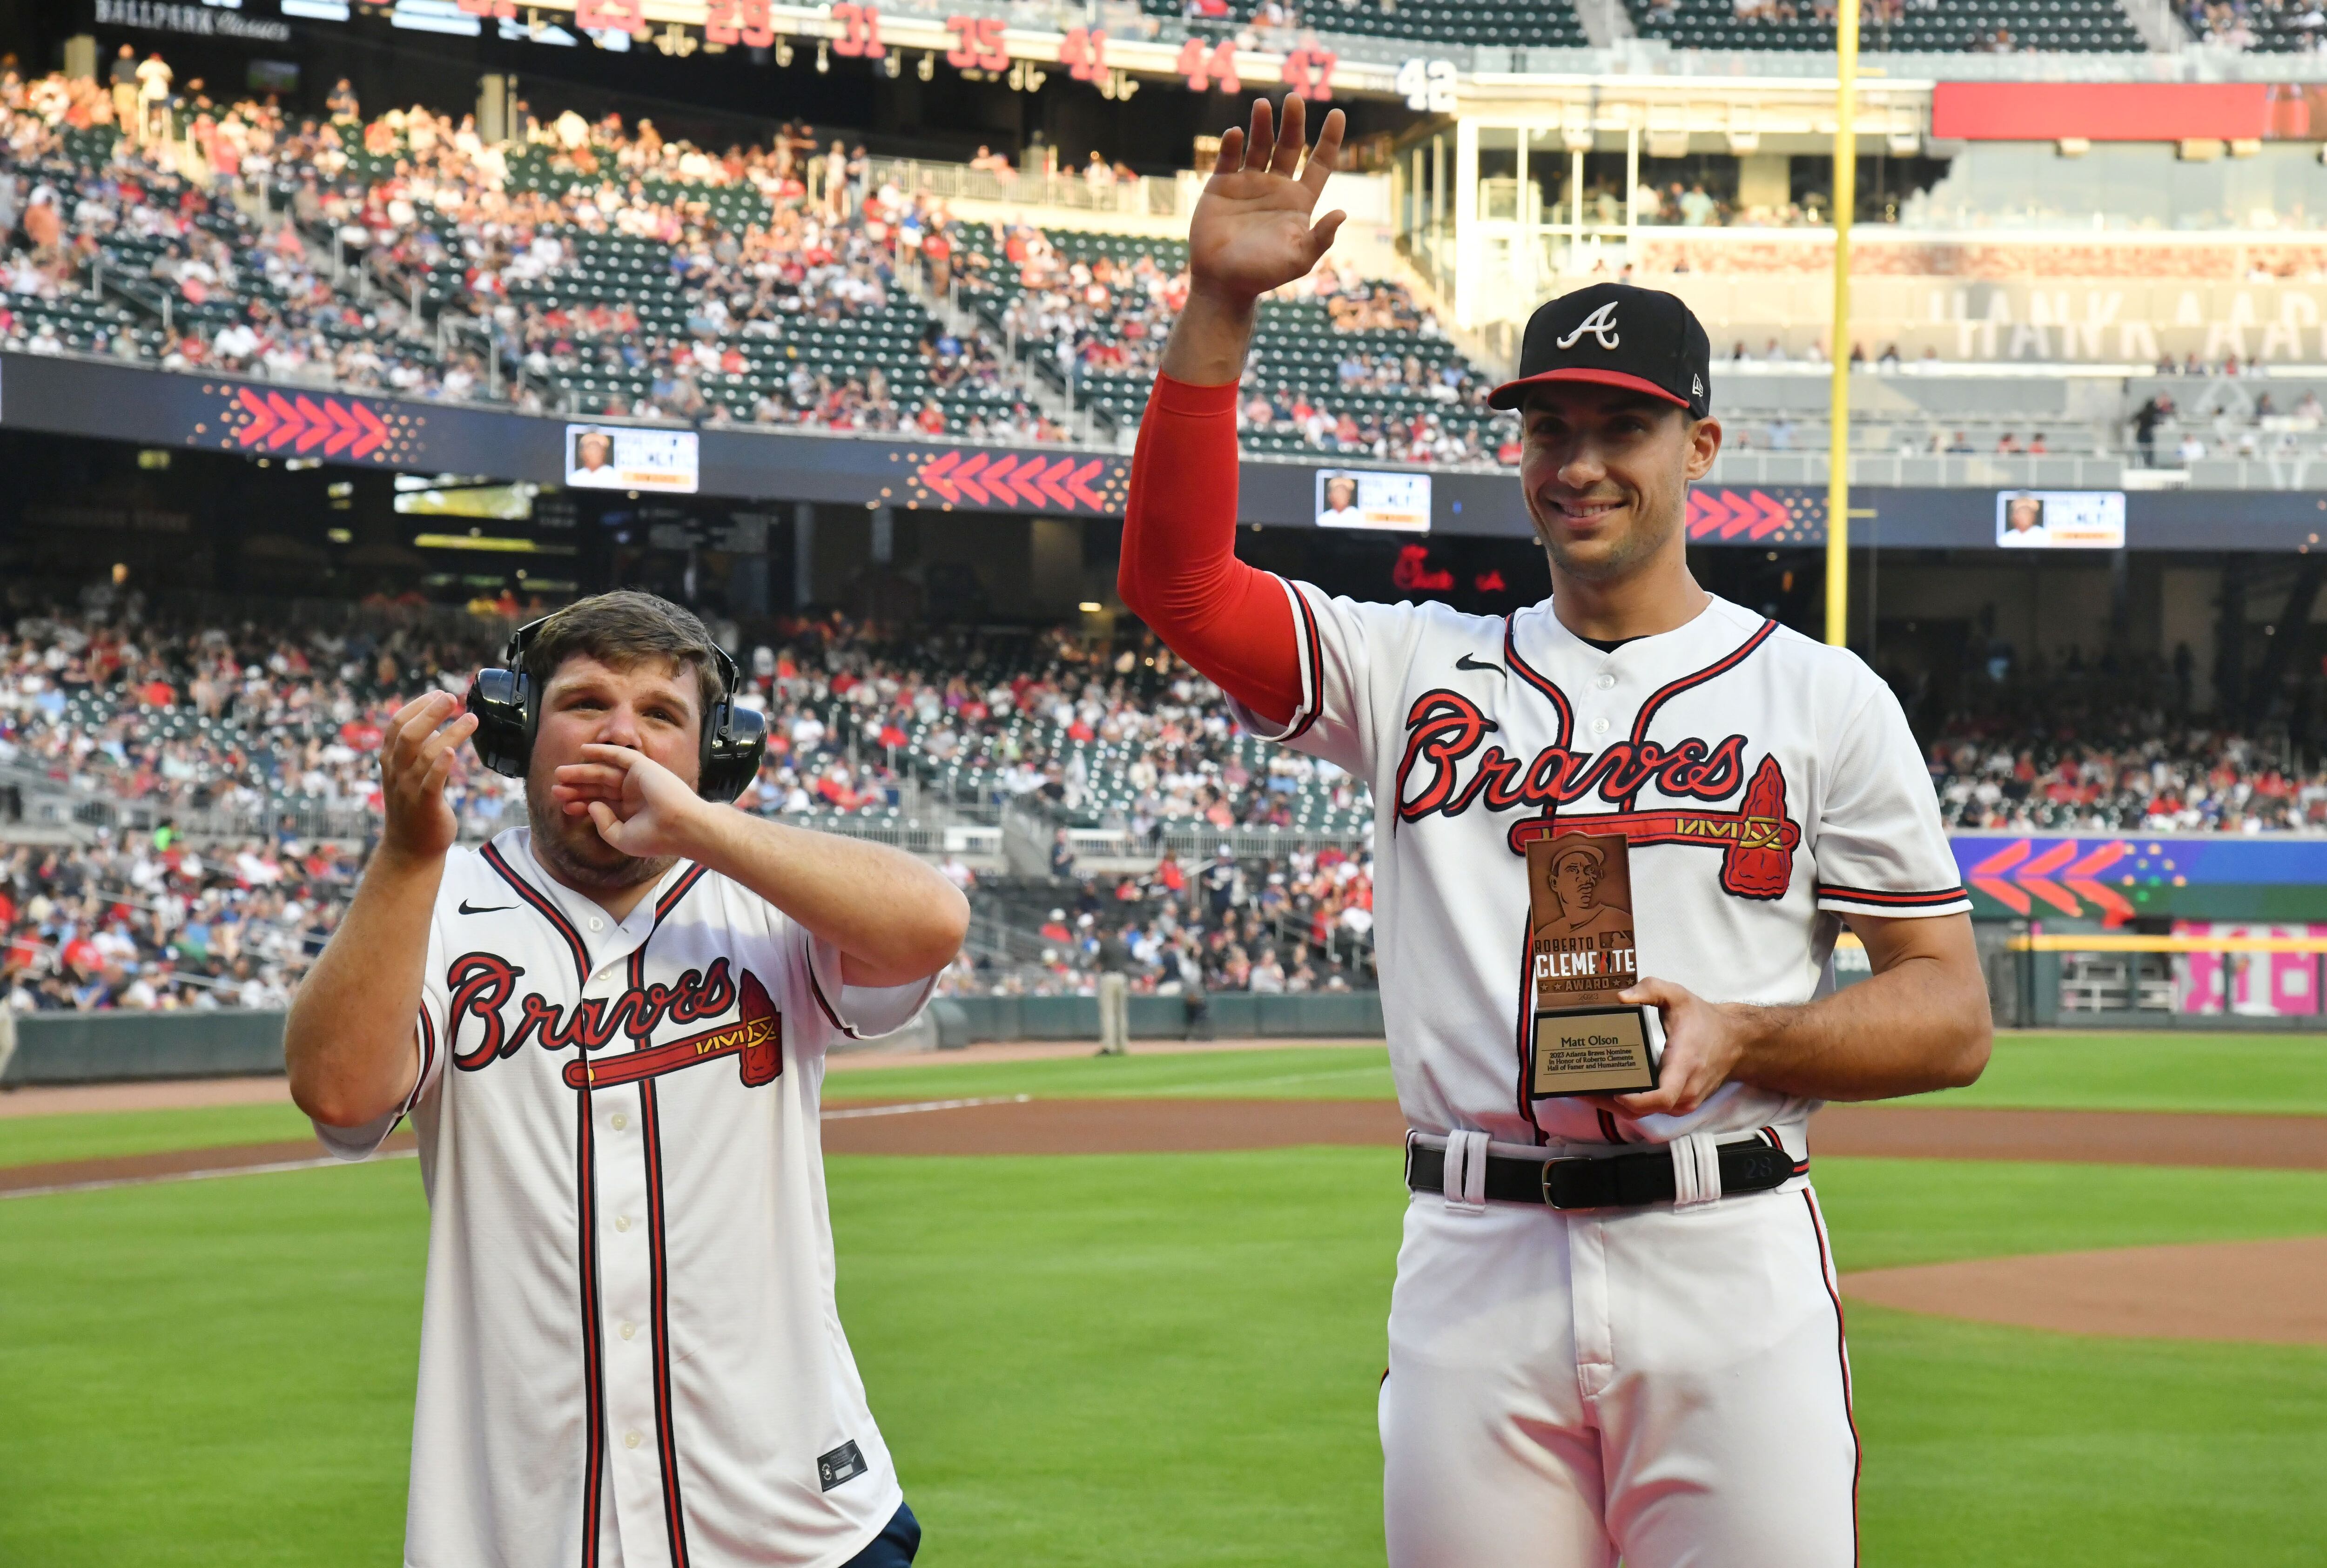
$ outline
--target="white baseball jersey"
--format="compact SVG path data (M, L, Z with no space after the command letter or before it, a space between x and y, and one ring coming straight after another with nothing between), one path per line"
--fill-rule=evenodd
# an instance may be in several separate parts
M1569 1097L1531 1098L1534 989L1526 845L1549 833L1625 835L1639 973L1674 981L1711 1000L1797 1003L1814 995L1844 914L1937 915L1967 909L1921 760L1893 697L1861 662L1716 599L1684 627L1603 650L1565 629L1545 603L1500 620L1426 605L1361 603L1291 583L1303 702L1278 736L1369 779L1377 806L1375 927L1389 1048L1404 1114L1428 1142L1462 1138L1467 1154L1556 1149L1582 1153L1699 1134L1762 1135L1803 1155L1810 1102L1730 1083L1688 1116L1619 1117ZM1525 1540L1530 1561L1566 1568L1722 1562L1725 1568L1840 1568L1856 1562L1857 1446L1836 1275L1814 1194L1800 1174L1778 1190L1704 1201L1578 1211L1476 1201L1467 1186L1409 1201L1388 1322L1389 1367L1380 1393L1388 1555L1393 1568L1504 1561Z
M519 828L478 851L451 853L433 918L418 1031L424 1064L409 1101L432 1216L406 1543L407 1568L718 1568L743 1564L843 1564L881 1533L902 1499L838 1319L818 1120L824 1050L836 1036L886 1032L918 1012L929 985L843 992L839 955L748 890L689 862L676 865L622 921L545 873ZM354 1132L317 1129L336 1153L360 1158L394 1126L392 1116Z
M1718 1002L1800 1003L1814 995L1844 914L1935 915L1968 910L1921 758L1893 695L1862 662L1716 598L1687 625L1603 651L1565 628L1546 602L1505 618L1463 615L1438 604L1360 602L1289 583L1302 673L1302 706L1282 728L1239 712L1253 731L1319 755L1369 780L1377 807L1375 931L1392 1067L1409 1123L1428 1133L1479 1129L1502 1143L1661 1142L1687 1134L1799 1128L1814 1104L1731 1083L1688 1117L1615 1118L1570 1098L1528 1098L1531 1003L1525 844L1542 833L1622 833L1629 841L1639 970Z

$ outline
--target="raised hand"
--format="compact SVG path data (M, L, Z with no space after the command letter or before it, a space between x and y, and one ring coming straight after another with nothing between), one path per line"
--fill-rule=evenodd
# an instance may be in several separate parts
M580 748L584 761L559 766L552 786L552 798L567 817L589 816L605 844L633 857L690 856L696 854L701 815L707 805L678 776L643 753L627 748L592 743Z
M418 697L397 711L389 722L380 747L383 804L386 820L381 848L415 861L443 857L458 836L457 817L444 795L455 751L476 728L476 715L459 711L458 700L439 691Z
M1215 170L1205 186L1191 220L1189 255L1191 289L1244 303L1308 275L1325 254L1346 213L1336 209L1313 223L1310 217L1338 156L1346 121L1341 109L1332 109L1324 118L1317 143L1303 168L1305 107L1301 97L1285 97L1281 127L1272 132L1272 111L1266 98L1255 100L1249 129L1230 129L1223 136Z

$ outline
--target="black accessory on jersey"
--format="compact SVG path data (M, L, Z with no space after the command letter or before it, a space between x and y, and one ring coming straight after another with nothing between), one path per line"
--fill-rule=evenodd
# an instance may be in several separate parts
M1496 409L1518 408L1529 387L1547 382L1582 381L1637 390L1684 407L1693 418L1709 415L1710 350L1706 331L1685 302L1668 293L1611 282L1576 290L1537 307L1524 331L1517 378L1493 389L1488 403Z
M458 908L458 913L463 916L478 915L491 912L502 912L515 908L517 906L472 906L463 898Z
M1639 1206L1674 1202L1678 1185L1669 1148L1659 1146L1649 1152L1595 1157L1537 1159L1487 1155L1482 1194L1486 1199L1567 1209ZM1771 1190L1808 1170L1808 1160L1795 1161L1790 1153L1756 1140L1721 1144L1716 1151L1724 1197ZM1444 1191L1445 1153L1408 1137L1406 1182L1411 1191L1437 1193Z
M479 721L472 740L481 761L494 772L519 779L526 777L539 716L539 695L525 666L525 651L547 617L519 628L504 653L505 667L481 668L469 692L465 706ZM766 749L766 723L760 713L735 705L734 695L740 686L740 672L733 658L714 643L710 650L726 694L706 714L702 725L698 794L706 800L733 801L757 777Z

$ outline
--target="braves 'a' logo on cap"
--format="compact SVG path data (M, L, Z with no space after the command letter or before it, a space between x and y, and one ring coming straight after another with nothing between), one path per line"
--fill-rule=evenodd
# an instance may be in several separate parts
M1620 346L1621 339L1616 329L1616 302L1611 301L1602 304L1586 316L1572 331L1556 341L1556 347L1563 350L1573 347L1587 331L1594 336L1603 350L1613 350Z

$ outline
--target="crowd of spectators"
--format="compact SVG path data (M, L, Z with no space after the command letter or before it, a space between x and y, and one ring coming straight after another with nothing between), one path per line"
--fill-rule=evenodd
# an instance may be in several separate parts
M796 363L779 388L721 397L719 385L799 324L882 317L895 304L901 267L945 275L958 225L929 197L868 184L864 148L814 156L814 127L788 126L766 145L713 151L660 135L650 120L521 113L522 133L505 145L482 142L472 118L398 107L365 120L343 83L330 118L288 117L274 100L213 102L192 79L124 135L114 98L92 82L0 72L0 233L8 237L7 293L25 302L88 294L106 278L153 309L74 347L164 364L462 401L500 396L527 412L559 406L561 380L611 370L646 387L592 412L849 429L929 428L956 397L975 397L983 435L1057 440L1064 432L1014 396L992 343L929 322L917 345L930 396L899 397L896 369ZM623 297L525 298L524 285L580 275L593 240L650 241L685 307L683 323L645 322ZM67 343L53 322L0 306L0 343L60 352Z
M2145 733L2090 738L1959 733L1941 738L1930 748L1930 770L1949 827L2010 831L2166 833L2213 831L2257 834L2327 829L2327 769L2294 764L2282 750L2192 723L2175 723L2160 713Z
M1238 733L1216 688L1150 642L1093 648L1068 630L894 639L836 616L780 624L745 644L741 703L769 716L771 757L742 806L795 822L895 810L943 789L966 759L982 759L973 806L1009 804L1058 828L1049 878L1022 881L944 859L979 911L970 948L944 982L957 994L1086 991L1111 969L1145 994L1327 990L1371 985L1370 805L1360 780ZM19 602L0 637L0 771L27 786L154 807L159 827L114 830L84 845L0 839L0 997L15 1009L278 1005L338 919L378 807L375 752L384 715L423 690L459 691L506 633L506 621L384 605L350 607L341 623L306 626L155 606L102 587L70 608ZM2283 832L2327 828L2327 772L2300 737L2267 741L2192 715L2193 659L2139 671L2086 667L1968 677L1986 696L1939 723L1928 753L1932 784L1949 827L2026 832ZM1344 831L1291 835L1268 856L1173 853L1166 830L1290 826L1290 802L1320 790L1350 819ZM463 754L451 788L467 837L478 839L521 820L521 795ZM342 813L331 833L222 836L214 813L291 798ZM1069 823L1098 829L1117 849L1079 853Z
M2075 649L2060 659L2019 660L2008 643L1974 639L1977 668L1967 668L1942 712L1929 695L1930 680L1892 677L1911 711L1925 713L1929 727L1928 762L1944 819L1951 828L2028 832L2266 834L2327 829L2327 764L2320 746L2316 685L2286 674L2266 722L2247 724L2206 710L2200 662L2185 642L2168 658L2084 659Z
M789 813L876 810L897 805L910 776L939 782L966 764L977 764L984 784L967 803L986 807L1014 802L1074 820L1125 828L1139 845L1154 846L1165 827L1290 827L1292 798L1306 789L1340 814L1367 809L1363 782L1309 756L1259 745L1238 731L1219 689L1157 643L1093 651L1065 629L987 640L946 631L909 642L886 642L838 618L801 624L781 647L753 649L747 701L770 714L771 753L753 802L762 810Z
M291 631L251 619L229 626L148 611L138 594L79 606L27 611L0 630L0 767L104 800L144 804L161 813L249 812L287 800L329 812L376 812L379 797L374 757L383 721L406 701L430 689L464 693L471 675L505 632L501 622L477 622L473 633L453 632L404 607L376 605L338 628ZM508 795L501 780L462 760L450 787L454 806L474 823L497 821Z
M1123 973L1133 994L1180 995L1189 1003L1191 1025L1200 1023L1204 994L1225 991L1293 994L1371 988L1376 983L1372 945L1373 877L1370 852L1329 845L1260 861L1240 862L1224 848L1211 860L1185 866L1167 850L1150 872L1081 878L1073 902L1051 907L1032 934L1038 949L1028 955L984 940L975 921L965 954L939 978L944 994L1092 994L1101 973ZM945 867L957 882L973 889L976 880L955 860Z
M2186 0L2178 8L2192 35L2203 45L2237 52L2265 49L2288 52L2314 52L2322 48L2322 37L2327 37L2327 7L2319 0Z
M76 845L0 845L0 1003L15 1012L117 1009L281 1008L343 913L358 867L352 848L323 843L193 845L166 829L129 841Z
M1322 309L1329 331L1322 340L1336 356L1330 387L1321 387L1297 359L1262 338L1248 359L1239 426L1248 433L1286 432L1312 449L1394 461L1449 465L1516 460L1517 420L1495 418L1485 405L1491 379L1450 348L1436 318L1402 284L1365 277L1328 261L1271 299ZM1188 273L1176 260L1168 267L1149 249L1127 257L1073 255L1032 225L1007 228L989 264L1007 273L1017 287L998 313L1002 328L1012 341L1044 343L1061 383L1082 392L1101 382L1145 382L1156 374L1172 323L1187 299ZM975 296L993 281L977 267L989 258L972 251L964 285ZM1385 347L1384 333L1411 340L1401 347ZM1380 411L1387 399L1404 405L1407 413Z
M386 716L425 690L460 692L507 635L507 621L387 604L350 607L343 622L286 630L279 621L150 605L139 595L99 587L71 606L22 603L0 635L0 772L29 787L148 808L159 829L108 835L93 846L45 844L0 847L0 924L9 940L5 996L17 1008L276 1005L336 919L351 868L378 809L376 751ZM794 820L892 808L951 760L975 751L995 765L980 805L1011 802L1059 820L1111 819L1153 854L1166 826L1283 826L1291 790L1321 781L1344 807L1363 804L1357 780L1236 733L1217 690L1160 648L1097 655L1063 630L1005 639L1007 649L943 638L897 645L837 617L792 623L746 651L741 704L768 715L771 757L743 807ZM1046 957L995 970L964 967L958 984L1052 988L1084 976L1102 935L1120 940L1143 988L1303 990L1369 983L1360 953L1369 929L1370 876L1363 862L1329 846L1263 865L1227 859L1190 873L1167 853L1146 875L1089 878L1063 930L1042 920ZM463 751L447 789L469 839L521 822L522 794ZM290 803L326 814L334 836L220 843L220 816ZM1070 857L1058 867L1070 887L1080 877Z

